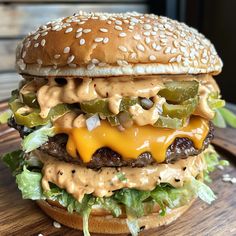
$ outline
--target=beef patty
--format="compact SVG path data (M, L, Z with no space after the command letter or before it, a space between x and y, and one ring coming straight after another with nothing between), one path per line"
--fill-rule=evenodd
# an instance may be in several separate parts
M100 148L94 153L91 161L87 163L83 163L80 157L74 158L69 155L66 150L66 146L68 137L64 134L58 134L53 137L49 138L49 141L41 146L39 149L44 152L48 154L56 157L60 160L86 166L89 168L93 168L97 169L103 167L120 167L124 166L139 167L143 167L155 163L155 161L152 157L151 153L145 152L139 155L137 159L123 160L121 156L116 152L107 147ZM205 149L206 149L213 138L213 133L214 129L212 124L213 123L209 122L209 132L207 136L204 141L203 146L200 150L195 148L193 143L190 139L186 138L176 138L172 144L168 148L166 154L166 158L165 163L172 163L180 159L188 158L186 157L190 156L197 155L201 153ZM19 131L22 137L33 130L29 130L23 126L17 125L14 120L15 119L10 119L8 123L10 127L13 127Z

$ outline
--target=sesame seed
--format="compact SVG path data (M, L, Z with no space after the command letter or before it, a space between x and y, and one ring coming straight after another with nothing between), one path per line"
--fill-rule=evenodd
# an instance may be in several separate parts
M150 24L144 24L143 29L146 30L150 30L152 28Z
M46 36L48 34L47 30L46 32L44 32L40 35L42 36Z
M168 41L168 39L164 38L160 39L160 42L163 43L167 43Z
M59 229L60 227L61 229L61 224L55 221L54 220L53 225L54 227Z
M87 65L87 69L89 70L93 70L91 69L95 68L95 64L91 63Z
M118 20L116 20L115 23L117 25L122 25L122 21Z
M118 35L121 37L126 37L126 33L123 32Z
M167 47L164 52L166 54L170 53L171 51L171 47Z
M76 23L80 25L81 25L85 23L85 21L81 21L81 22Z
M174 40L173 43L174 47L178 48L179 46L179 45L178 41Z
M98 66L103 67L107 65L108 64L104 62L100 62L99 64L98 62Z
M176 48L172 48L170 53L173 54L177 53L177 49Z
M74 57L76 56L73 55L69 56L67 60L67 64L69 64L76 58Z
M103 40L103 38L99 37L98 37L93 40L96 42L102 42Z
M80 32L76 34L76 38L78 38L82 36L82 32Z
M154 31L152 31L151 34L153 36L155 36L157 33Z
M81 46L85 44L85 39L83 38L80 39L80 44Z
M85 29L84 28L83 33L88 33L92 31L91 29Z
M83 29L82 28L78 28L76 32L82 32Z
M180 49L180 51L184 53L188 51L187 50L185 47L181 46Z
M43 236L43 234L39 233L38 236Z
M135 59L137 56L138 55L134 52L130 54L130 58L133 59Z
M43 63L41 59L38 59L36 60L39 65L41 65Z
M110 21L106 21L108 22L106 23L110 25L112 22Z
M44 38L41 42L41 46L45 46L46 42L46 40Z
M56 25L52 27L53 32L54 31L60 28L60 26L58 25Z
M151 41L149 37L146 37L145 40L146 44L149 44Z
M26 51L23 51L22 56L23 59L26 55Z
M147 31L146 30L143 34L143 35L148 36L150 36L151 33Z
M208 60L203 58L202 57L201 61L203 64L207 64Z
M69 53L70 51L70 47L65 47L63 51L65 53Z
M127 27L130 29L131 30L135 29L134 28L134 26L131 25Z
M124 66L128 65L128 62L124 60L117 60L117 64L120 66Z
M176 61L176 59L177 58L173 57L168 61L171 63Z
M127 48L123 46L119 46L118 48L123 52L128 52Z
M181 55L178 55L176 59L177 62L179 63L181 61L182 57Z
M145 51L145 49L143 45L139 44L137 45L137 49L143 52Z
M154 26L153 29L156 33L158 31L158 27Z
M159 45L157 45L155 49L157 51L159 51L163 48Z
M139 35L135 35L132 37L136 40L141 40L141 36Z
M123 30L122 27L121 27L117 25L116 24L114 28L117 30L122 31Z
M61 55L59 54L55 54L54 57L55 59L59 59Z
M39 45L39 43L35 43L34 46L36 49Z
M101 28L98 30L105 33L108 32L108 29L104 28Z
M105 37L103 40L104 45L105 44L108 43L109 39L110 38Z
M152 61L156 60L156 56L152 55L150 55L149 58L150 61Z
M99 60L95 58L94 58L90 61L94 64L98 64L99 62Z
M66 34L72 32L73 30L73 28L69 27L71 28L67 28L65 32Z
M40 34L36 34L33 38L35 40L37 40L39 38Z

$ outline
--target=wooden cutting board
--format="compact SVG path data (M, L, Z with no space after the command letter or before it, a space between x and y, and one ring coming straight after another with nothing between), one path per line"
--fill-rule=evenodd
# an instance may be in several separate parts
M222 174L229 174L236 177L236 132L229 128L225 129L217 129L216 132L215 144L222 157L230 161L231 165L223 170L218 170L212 174L214 182L210 185L219 198L210 206L198 200L194 204L184 215L171 224L155 230L145 231L139 235L160 236L223 236L225 235L230 236L236 235L236 184L226 183L222 182ZM57 230L53 225L53 220L46 216L33 201L27 200L22 200L21 195L9 170L0 161L0 236L12 235L28 236L42 234L45 236L50 235L72 235L82 236L83 234L79 231L73 230L63 226ZM13 129L9 129L5 124L0 127L0 154L17 149L20 142L19 135ZM0 103L0 111L6 109L6 103ZM98 236L98 234L93 234L93 236Z

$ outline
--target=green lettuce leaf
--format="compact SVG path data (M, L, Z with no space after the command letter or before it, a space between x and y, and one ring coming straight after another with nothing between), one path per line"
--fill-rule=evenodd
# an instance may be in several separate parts
M29 134L30 135L26 136L22 142L22 147L24 152L25 151L27 153L40 147L40 146L48 141L49 137L53 137L55 134L54 127L51 127L51 123L47 125L42 127Z
M18 151L14 151L10 153L8 153L6 154L1 157L2 161L9 167L11 171L14 176L22 172L23 168L23 167L26 163L25 162L24 156L24 152L20 150L16 150Z
M112 198L106 197L108 198L96 198L96 204L97 204L103 208L111 212L113 216L117 217L121 215L122 211L120 206L117 201Z
M202 182L197 180L194 178L192 178L191 182L187 183L185 187L193 190L193 191L196 195L197 196L203 201L209 204L211 204L215 199L216 201L216 197L212 190L207 185Z
M138 224L138 220L136 218L132 219L127 218L126 221L128 227L132 236L138 236L138 234L140 231L139 225Z
M149 198L150 196L150 191L141 191L134 189L125 189L127 188L117 191L113 197L118 203L121 203L125 205L127 215L134 217L134 218L143 216L144 214L144 209L143 202Z
M23 199L30 199L35 200L46 199L42 191L41 182L42 174L37 172L30 171L24 166L22 173L16 175L16 182L18 186L19 189L21 190Z
M236 128L236 115L232 112L226 108L225 107L223 108L218 108L218 111L221 115L227 124L234 128Z
M7 111L1 113L0 116L0 124L5 124L9 121L8 120L12 115L12 111L11 110L7 110Z
M212 121L213 121L213 124L217 127L222 128L226 128L226 123L223 116L222 115L218 109L215 110L215 115Z
M220 158L219 154L215 151L214 147L210 145L207 152L204 153L204 158L206 162L207 166L207 168L204 172L204 180L209 183L212 182L212 181L209 175L211 172L215 171L215 169L219 166L228 166L229 164L230 163L226 160L220 160Z

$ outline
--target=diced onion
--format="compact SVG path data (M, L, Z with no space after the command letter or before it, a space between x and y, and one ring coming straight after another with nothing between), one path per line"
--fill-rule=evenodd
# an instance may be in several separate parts
M86 125L88 130L91 131L97 127L101 125L100 120L98 114L96 114L92 116L87 119L86 120Z

